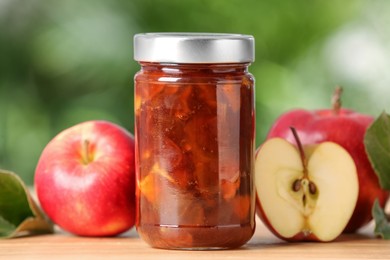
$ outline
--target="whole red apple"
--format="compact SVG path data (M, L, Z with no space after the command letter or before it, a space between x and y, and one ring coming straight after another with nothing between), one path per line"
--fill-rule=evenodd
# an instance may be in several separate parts
M328 141L334 142L340 145L349 152L355 163L358 172L359 186L359 192L357 204L353 214L344 232L353 232L366 224L372 219L371 210L375 199L378 198L382 208L388 199L388 192L381 189L378 179L367 157L364 146L363 141L366 130L373 120L372 116L366 115L346 109L342 109L340 99L341 89L337 88L333 97L333 109L326 109L310 111L300 109L290 111L280 116L273 125L269 132L267 139L274 137L281 137L294 144L294 138L289 127L294 127L297 131L301 139L302 145L316 144Z
M77 235L86 236L113 236L121 233L129 229L134 225L135 217L135 183L134 140L132 135L125 129L115 124L105 121L87 121L66 129L53 138L44 149L38 162L35 173L35 187L39 201L43 209L53 222L65 230Z

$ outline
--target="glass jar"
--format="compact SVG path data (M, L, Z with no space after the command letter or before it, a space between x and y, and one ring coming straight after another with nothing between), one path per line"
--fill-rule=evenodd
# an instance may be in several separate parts
M243 245L252 237L255 227L255 196L253 175L255 123L254 110L254 78L248 71L248 66L254 59L254 40L252 36L229 34L187 34L153 33L151 34L139 34L134 37L134 58L141 64L141 70L135 75L135 126L137 193L137 206L136 227L141 238L153 247L171 249L214 249L235 248Z

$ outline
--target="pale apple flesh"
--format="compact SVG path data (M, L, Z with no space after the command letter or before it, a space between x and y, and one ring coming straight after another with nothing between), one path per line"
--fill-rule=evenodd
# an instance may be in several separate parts
M298 148L281 138L272 138L265 142L256 154L255 171L255 180L258 199L261 208L262 218L267 226L278 236L287 240L308 240L331 241L338 237L342 232L353 214L357 200L359 187L356 169L353 159L343 147L331 142L325 142L306 150L307 168L304 168Z

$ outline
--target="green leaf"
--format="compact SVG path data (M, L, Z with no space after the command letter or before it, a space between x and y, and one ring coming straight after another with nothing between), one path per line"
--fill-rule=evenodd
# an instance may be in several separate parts
M6 220L0 216L0 237L3 234L11 234L16 227L11 223Z
M383 189L390 190L390 116L383 112L372 124L367 130L365 135L364 142L365 148L369 159L379 179L380 184Z
M380 236L385 239L390 239L390 224L388 218L385 213L383 209L379 206L379 201L376 199L373 206L372 210L372 214L374 218L375 222L375 228L374 233L379 236Z
M15 173L0 169L0 238L8 238L20 236L44 233L53 233L53 224L50 222L39 208L32 198L23 182Z

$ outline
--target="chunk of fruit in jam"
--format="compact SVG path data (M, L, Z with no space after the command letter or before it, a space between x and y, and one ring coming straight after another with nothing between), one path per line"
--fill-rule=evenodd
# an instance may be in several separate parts
M223 179L221 182L221 190L222 196L225 200L229 200L235 197L240 184L239 172L238 174L237 172L237 176L236 180L231 180L231 181Z

